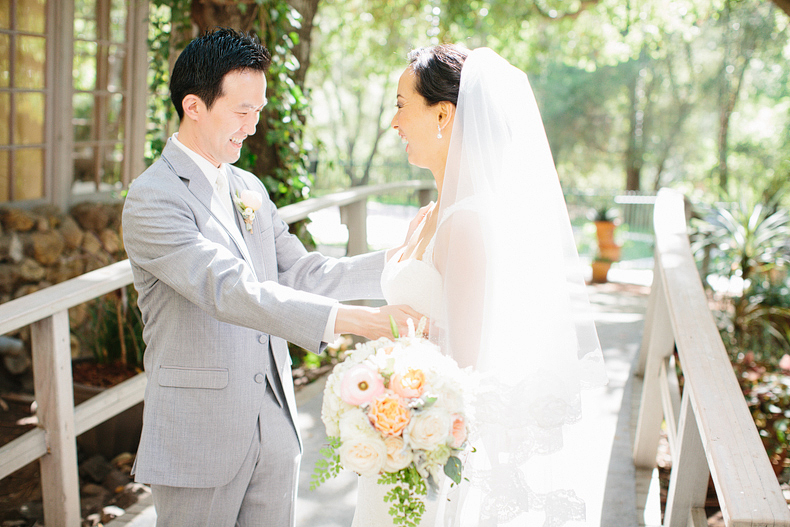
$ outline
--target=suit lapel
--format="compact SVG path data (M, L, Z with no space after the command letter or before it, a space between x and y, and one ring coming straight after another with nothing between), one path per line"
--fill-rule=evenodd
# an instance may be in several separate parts
M263 216L264 210L263 206L256 213L256 219L253 221L252 232L249 232L246 225L234 202L234 218L237 224L239 232L243 238L244 242L250 253L259 256L251 259L257 275L261 281L267 280L267 275L263 257L264 251L262 239L263 232L266 230ZM242 190L248 189L242 178L236 175L232 166L229 166L228 175L228 180L229 186L232 196L240 194Z
M250 266L257 276L257 270L252 259L244 238L238 229L231 229L212 206L212 198L214 194L214 190L206 177L201 170L185 153L169 139L162 153L162 158L166 161L176 175L187 181L187 188L206 208L209 212L230 236L242 257ZM238 215L234 207L234 221Z

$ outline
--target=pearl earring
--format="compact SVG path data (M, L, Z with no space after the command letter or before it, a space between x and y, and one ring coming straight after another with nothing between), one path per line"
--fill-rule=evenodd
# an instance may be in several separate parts
M437 139L442 139L442 137L443 137L441 132L442 132L440 125L437 124L437 131L438 129Z

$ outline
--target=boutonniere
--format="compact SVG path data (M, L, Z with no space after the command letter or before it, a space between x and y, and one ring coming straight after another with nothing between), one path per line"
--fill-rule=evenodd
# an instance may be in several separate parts
M248 232L252 233L252 223L255 218L255 212L262 206L262 195L258 192L245 189L232 198L245 223Z

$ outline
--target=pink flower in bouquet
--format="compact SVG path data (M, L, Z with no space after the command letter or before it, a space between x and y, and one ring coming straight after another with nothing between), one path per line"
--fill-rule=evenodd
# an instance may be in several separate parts
M385 390L383 380L380 374L371 368L363 364L360 364L350 369L344 376L341 383L341 397L344 402L356 406L369 402L374 398L382 394Z
M453 448L458 449L463 445L467 437L466 422L463 416L456 414L452 416L453 421L452 428L452 434L453 440L450 446Z
M410 410L404 406L400 398L394 395L385 393L372 401L368 416L374 427L380 432L386 436L396 436L400 435L405 427L409 422L411 417Z
M410 368L404 373L395 373L391 378L389 388L403 398L415 398L423 394L426 379L422 370Z
M786 354L784 355L783 355L779 362L779 365L781 369L786 371L790 371L790 355Z

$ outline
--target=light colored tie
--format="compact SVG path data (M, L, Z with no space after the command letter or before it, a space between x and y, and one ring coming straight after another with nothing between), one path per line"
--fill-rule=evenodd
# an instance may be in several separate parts
M231 199L227 177L223 168L218 168L218 175L216 183L216 187L221 203L228 213L230 218L234 218L233 209L233 204Z

